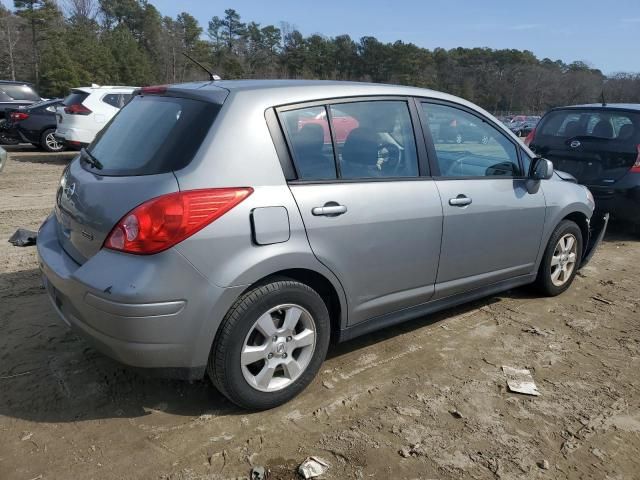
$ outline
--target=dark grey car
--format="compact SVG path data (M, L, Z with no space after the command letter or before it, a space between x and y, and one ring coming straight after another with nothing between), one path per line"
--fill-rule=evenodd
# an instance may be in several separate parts
M588 189L554 175L552 163L535 157L509 130L476 105L446 94L409 87L317 81L218 81L142 89L63 173L54 212L41 227L37 243L41 268L54 306L61 318L100 350L126 364L186 378L209 376L224 395L243 407L262 409L279 405L301 392L312 381L326 354L331 337L340 341L504 290L535 282L545 295L557 295L569 287L579 267L587 261L603 231L593 232L590 223L594 205ZM434 141L428 118L433 111L443 120L472 123L485 130L488 142L462 144Z

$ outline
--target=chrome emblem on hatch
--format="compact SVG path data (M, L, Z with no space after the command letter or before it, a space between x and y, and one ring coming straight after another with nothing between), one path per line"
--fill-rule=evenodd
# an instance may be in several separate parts
M63 190L66 197L70 198L75 193L76 185L75 183L70 184L72 185L65 186Z
M576 148L580 146L581 144L581 142L577 140L575 140L571 142L570 145L572 148Z

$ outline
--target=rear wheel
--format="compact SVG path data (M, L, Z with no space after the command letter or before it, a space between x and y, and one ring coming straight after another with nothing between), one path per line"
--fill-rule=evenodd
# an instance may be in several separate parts
M207 371L214 385L231 401L244 408L259 410L273 408L286 402L296 396L312 381L325 358L330 338L330 322L327 308L321 297L307 285L291 280L281 280L257 287L244 294L233 306L224 319L211 351Z
M539 269L536 281L537 285L542 292L549 296L558 295L569 288L578 270L582 253L582 233L577 224L569 220L563 220L556 228L551 236Z
M54 135L56 129L47 129L41 134L40 141L40 147L46 151L51 152L58 152L64 150L64 145L56 139Z

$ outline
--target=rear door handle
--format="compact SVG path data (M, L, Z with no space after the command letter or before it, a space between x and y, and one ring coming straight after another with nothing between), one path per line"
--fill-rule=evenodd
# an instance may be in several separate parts
M312 214L315 216L338 216L343 214L347 212L347 207L343 205L336 204L335 202L329 202L322 207L314 207L312 210Z
M449 199L449 204L452 206L463 207L471 204L472 203L472 199L462 194L460 194L455 198L453 198Z

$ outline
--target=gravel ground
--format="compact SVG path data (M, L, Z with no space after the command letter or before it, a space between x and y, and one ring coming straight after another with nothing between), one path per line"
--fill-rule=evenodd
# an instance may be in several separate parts
M333 347L317 379L302 395L288 404L268 412L248 413L231 406L207 381L186 383L146 378L126 370L101 355L60 325L40 285L35 249L13 247L6 241L17 227L36 229L51 209L59 177L68 159L14 153L0 179L0 479L222 479L247 477L253 464L270 468L272 479L296 478L295 467L309 455L318 455L332 464L324 478L472 479L519 478L623 479L640 478L640 297L638 290L640 243L624 231L613 228L591 263L580 273L570 291L555 299L539 298L529 289L518 289ZM502 365L530 369L542 394L537 398L507 392Z

